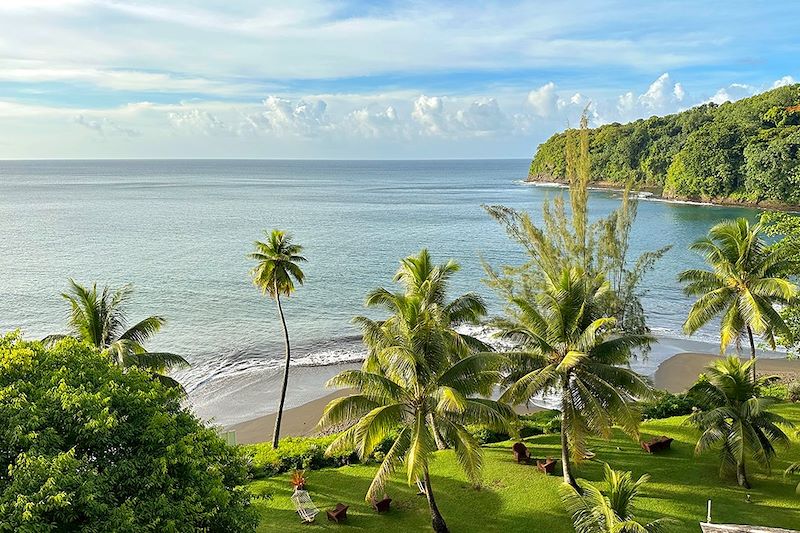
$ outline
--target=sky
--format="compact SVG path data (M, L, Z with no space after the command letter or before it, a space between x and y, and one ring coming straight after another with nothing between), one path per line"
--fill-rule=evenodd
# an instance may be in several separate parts
M279 2L260 0L0 0L0 158L273 158L366 159L531 157L539 143L571 124L587 109L592 125L671 113L708 101L720 103L800 81L800 2L794 0L750 1L443 1L379 2L296 0Z

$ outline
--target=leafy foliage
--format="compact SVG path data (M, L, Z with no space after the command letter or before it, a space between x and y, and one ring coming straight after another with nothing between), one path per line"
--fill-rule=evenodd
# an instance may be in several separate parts
M666 391L659 391L652 400L641 403L640 407L644 419L660 419L683 415L691 414L695 408L699 407L697 400L690 394L685 393L673 394Z
M255 529L256 519L250 507L248 493L241 486L247 479L246 459L181 405L181 392L153 381L148 373L133 367L124 371L92 347L67 338L48 348L40 343L24 341L14 334L0 338L0 466L0 531L197 531L247 531Z
M788 444L789 439L780 426L793 427L788 421L770 410L776 399L758 397L759 390L766 381L763 377L757 380L751 377L750 369L755 362L751 360L744 363L735 355L718 361L708 367L706 377L693 386L690 392L700 398L706 408L695 413L686 421L703 432L695 448L697 455L715 447L719 448L721 461L720 474L735 471L738 483L743 487L750 488L746 472L746 465L749 459L761 467L769 468L771 460L776 453L774 443Z
M513 405L526 402L538 394L555 394L561 401L562 456L565 481L574 485L569 466L570 459L579 461L587 455L586 440L591 435L609 436L615 423L634 438L638 437L640 414L632 405L633 400L649 396L650 386L645 380L627 367L632 348L646 344L649 340L648 336L626 334L616 329L616 319L603 315L602 296L609 286L601 277L590 278L577 268L563 271L558 277L545 276L548 284L533 302L521 299L512 300L516 308L507 319L495 321L502 336L514 342L518 350L506 354L510 360L505 381L509 386L500 399Z
M655 117L626 124L613 123L590 130L588 139L591 156L591 176L596 180L624 186L631 179L639 186L649 186L662 189L665 196L682 198L743 200L751 202L767 201L796 204L800 201L800 157L797 152L800 141L800 84L775 89L753 97L720 105L708 103L666 117ZM539 147L530 167L529 179L545 181L569 181L569 158L565 150L574 129L553 136Z
M126 306L132 295L132 286L126 285L118 289L104 287L99 292L96 283L90 289L70 279L70 289L61 295L69 302L71 309L69 321L72 336L92 345L108 354L116 364L124 368L135 366L149 371L165 384L179 388L179 384L166 374L172 369L188 366L188 362L181 356L165 352L150 352L144 347L145 343L163 327L165 319L159 316L150 316L129 327ZM45 343L52 343L64 338L64 335L51 335L45 339Z
M760 219L766 235L777 239L771 246L776 252L786 257L800 258L800 216L782 212L765 212ZM782 306L779 312L790 334L783 336L779 330L776 336L776 343L788 349L788 357L797 357L800 350L800 304L794 304ZM791 280L796 282L800 276L800 266L796 265L788 271Z
M650 477L646 474L634 481L631 472L613 471L606 462L604 466L604 481L607 487L605 492L592 484L582 482L580 492L570 485L562 485L559 489L562 501L567 511L571 515L576 533L659 533L669 531L672 520L661 518L648 523L643 523L635 519L634 510L634 503Z
M241 446L250 458L254 476L259 477L266 477L297 469L310 470L326 467L333 467L348 464L353 454L347 451L330 455L324 454L327 447L336 439L335 435L320 437L289 437L281 439L277 448L273 448L270 443L260 443Z

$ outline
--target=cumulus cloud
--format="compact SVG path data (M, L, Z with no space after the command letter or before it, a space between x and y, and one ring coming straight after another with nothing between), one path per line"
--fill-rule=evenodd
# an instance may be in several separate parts
M168 118L172 126L176 129L191 133L198 132L207 135L229 134L233 132L222 120L215 115L207 111L198 109L192 109L187 111L177 111L168 113Z
M79 125L95 132L103 136L109 135L113 136L136 137L141 136L141 131L131 128L121 126L109 118L102 117L95 119L87 117L81 114L74 117L74 122Z
M447 118L444 111L444 103L441 97L429 97L425 95L420 95L414 102L411 115L412 119L418 123L421 128L421 133L434 136L445 134L448 130L447 123Z
M467 108L457 111L455 119L459 126L464 130L473 132L478 135L483 135L506 130L508 129L509 121L505 114L501 110L497 101L495 98L488 97L473 101Z
M527 98L527 102L533 110L536 115L542 118L550 118L554 116L558 110L559 98L556 92L556 87L555 83L551 81L542 86L537 89L530 91Z
M325 100L306 101L302 99L296 101L291 99L275 96L269 96L263 102L263 108L259 111L246 117L248 125L257 131L265 131L280 135L303 137L312 137L318 135L331 127L330 123L326 114L327 106Z
M797 82L791 75L787 75L777 80L772 84L772 88L776 88L795 84Z
M756 91L756 88L746 84L734 83L726 87L720 89L710 98L706 101L719 105L726 102L733 101L753 95Z
M347 135L359 137L376 139L381 138L403 136L407 134L403 124L399 119L397 111L393 106L389 105L384 109L376 111L365 108L357 109L352 111L346 115L339 129L343 131Z

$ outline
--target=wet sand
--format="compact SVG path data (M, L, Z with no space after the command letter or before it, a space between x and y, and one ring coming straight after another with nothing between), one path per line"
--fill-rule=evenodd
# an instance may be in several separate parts
M715 360L720 359L719 354L697 353L680 353L661 363L656 371L654 380L656 388L665 389L674 393L683 392L694 384L701 373ZM800 360L793 360L763 357L758 359L756 367L758 375L778 375L783 378L794 379L800 379Z

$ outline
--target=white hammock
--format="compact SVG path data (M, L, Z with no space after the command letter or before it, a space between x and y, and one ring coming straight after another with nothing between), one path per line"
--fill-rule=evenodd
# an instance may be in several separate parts
M313 522L317 514L319 514L319 510L312 501L308 492L304 490L296 490L291 497L291 499L295 507L297 512L303 520L305 522Z

